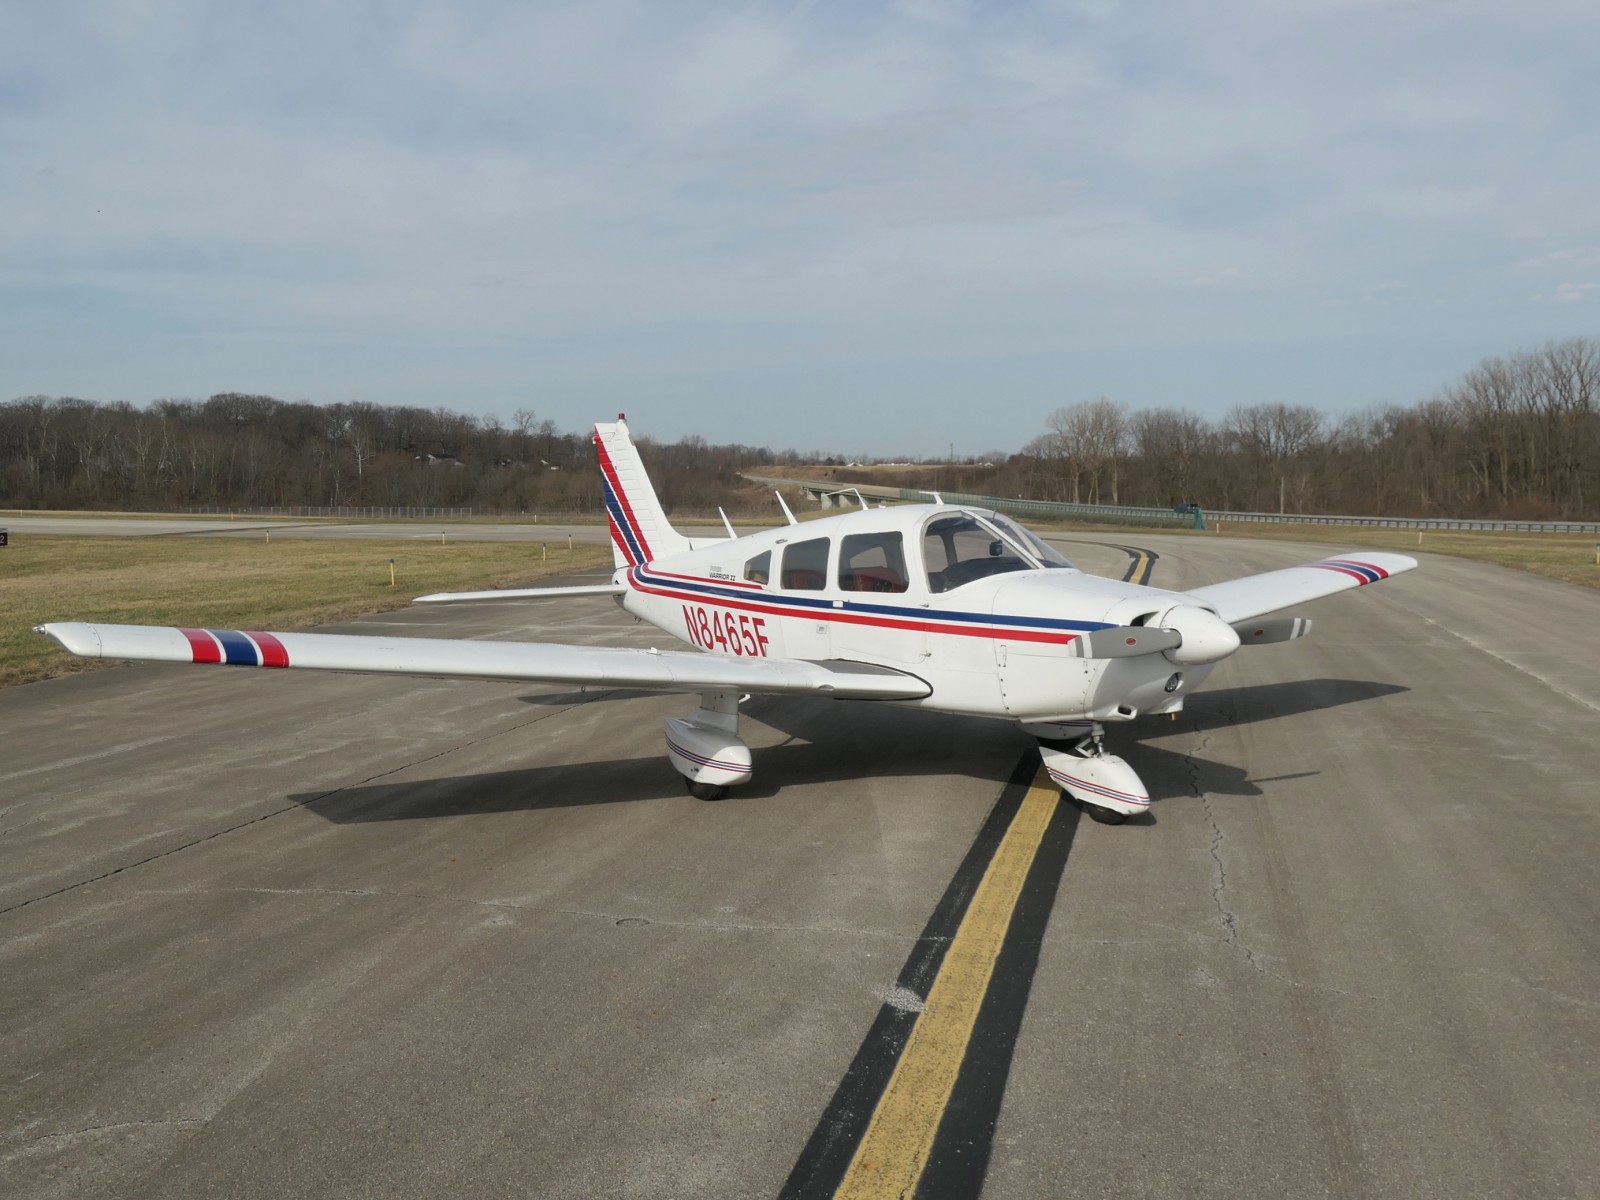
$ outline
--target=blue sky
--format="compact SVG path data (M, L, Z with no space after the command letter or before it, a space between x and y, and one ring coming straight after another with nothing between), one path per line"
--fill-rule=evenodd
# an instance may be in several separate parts
M1190 2L611 3L66 2L0 5L0 399L39 392L135 401L239 389L313 401L372 400L508 415L526 406L570 429L621 411L651 435L878 453L1012 450L1040 431L1049 410L1104 395L1134 408L1171 405L1219 416L1236 403L1305 402L1334 413L1423 399L1484 357L1600 330L1600 5L1337 0Z

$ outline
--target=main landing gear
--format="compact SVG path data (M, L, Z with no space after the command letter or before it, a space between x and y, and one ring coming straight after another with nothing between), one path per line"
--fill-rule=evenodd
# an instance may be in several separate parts
M1025 724L1025 731L1039 738L1044 765L1052 780L1096 822L1104 824L1121 824L1131 816L1147 811L1150 804L1148 793L1133 768L1121 758L1106 751L1103 744L1103 727L1097 722L1077 721L1043 725Z
M739 692L714 692L702 694L702 705L686 718L670 718L665 721L666 746L670 763L684 778L687 791L696 798L707 801L721 800L728 795L730 787L747 781L753 772L750 748L737 736Z

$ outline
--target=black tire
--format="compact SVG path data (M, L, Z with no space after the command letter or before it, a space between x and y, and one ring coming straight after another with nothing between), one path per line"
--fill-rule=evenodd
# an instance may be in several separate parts
M1082 803L1081 806L1087 815L1097 823L1108 825L1119 825L1127 821L1130 814L1089 803Z
M726 786L697 782L685 777L686 790L695 798L704 801L719 801L728 795L730 789Z

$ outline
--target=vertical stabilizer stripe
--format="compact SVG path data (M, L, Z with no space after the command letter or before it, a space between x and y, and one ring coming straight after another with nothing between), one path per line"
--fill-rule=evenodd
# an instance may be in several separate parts
M647 539L643 535L641 525L633 511L626 492L620 481L620 477L612 460L604 436L597 431L596 444L603 475L614 490L630 539L635 542L642 563L649 561L652 557Z

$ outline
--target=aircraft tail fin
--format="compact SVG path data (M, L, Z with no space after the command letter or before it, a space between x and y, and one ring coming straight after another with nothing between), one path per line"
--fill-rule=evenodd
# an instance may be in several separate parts
M595 439L610 526L615 562L618 567L639 565L691 549L690 539L674 530L668 521L636 448L631 440L624 416L620 415L615 423L596 423Z

